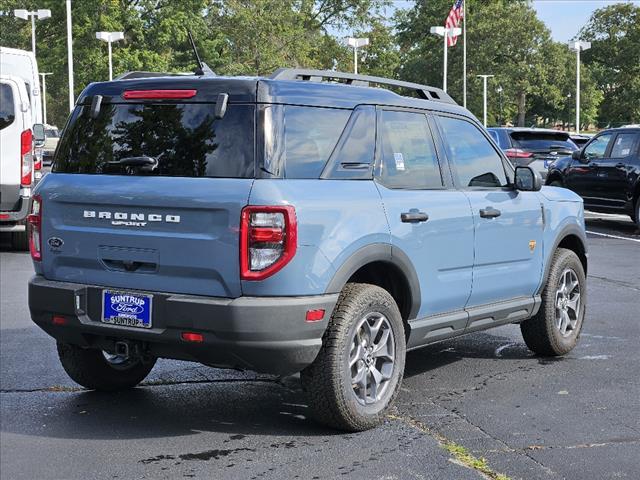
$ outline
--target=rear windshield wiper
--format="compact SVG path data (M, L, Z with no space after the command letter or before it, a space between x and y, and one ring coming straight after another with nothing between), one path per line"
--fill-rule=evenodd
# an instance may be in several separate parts
M147 156L139 156L137 157L126 157L119 159L121 160L107 162L111 165L129 166L138 167L151 167L151 169L155 168L159 161L155 158Z

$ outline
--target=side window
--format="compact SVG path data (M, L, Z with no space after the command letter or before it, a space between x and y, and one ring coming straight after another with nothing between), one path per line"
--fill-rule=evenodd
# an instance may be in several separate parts
M0 131L13 123L15 119L14 98L12 89L9 84L4 83L0 85Z
M636 137L636 133L619 133L616 138L612 148L611 155L609 155L613 158L623 158L628 156L632 154L632 150L635 142Z
M608 134L604 134L597 137L590 143L585 147L583 155L585 158L590 160L595 159L604 158L606 150L609 143L613 136L613 134L609 133Z
M443 183L434 143L425 114L418 113L391 111L382 111L380 117L379 132L381 136L381 165L380 180L382 184L390 188L423 189L443 187Z
M448 117L438 117L448 157L454 174L457 178L459 185L466 187L502 187L508 184L502 159L480 130L473 124L465 120Z

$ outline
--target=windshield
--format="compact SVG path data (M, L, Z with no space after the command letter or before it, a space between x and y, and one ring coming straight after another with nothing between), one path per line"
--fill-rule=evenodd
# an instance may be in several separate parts
M80 106L76 108L64 133L54 159L54 172L67 173L239 178L252 178L254 174L254 105L230 105L223 119L214 119L214 104L104 104L95 119L90 116L91 106Z
M550 132L512 132L511 135L515 147L531 151L571 151L578 150L577 145L570 139L568 134L561 132L556 133Z

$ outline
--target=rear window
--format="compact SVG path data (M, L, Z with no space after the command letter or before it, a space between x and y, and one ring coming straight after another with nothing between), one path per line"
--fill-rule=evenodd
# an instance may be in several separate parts
M514 147L534 151L540 150L542 151L565 150L572 151L578 149L577 145L569 138L568 134L560 133L534 132L512 132L510 137L514 140Z
M254 174L254 105L229 105L223 119L214 119L214 104L195 104L103 104L96 119L90 117L91 106L80 106L74 111L56 152L53 171L63 173L174 176L197 177L252 178ZM152 159L140 161L135 160L141 158Z
M265 129L265 154L264 167L270 174L280 177L301 179L318 178L321 174L343 131L351 113L349 110L313 107L273 105L265 108L264 121Z
M12 124L15 120L14 99L11 85L2 83L4 84L0 84L0 130L5 128Z

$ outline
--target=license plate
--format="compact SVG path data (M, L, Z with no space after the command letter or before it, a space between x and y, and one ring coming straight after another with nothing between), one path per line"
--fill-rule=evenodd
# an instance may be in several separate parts
M102 315L102 322L117 325L141 328L152 328L152 295L146 295L119 291L103 290Z

